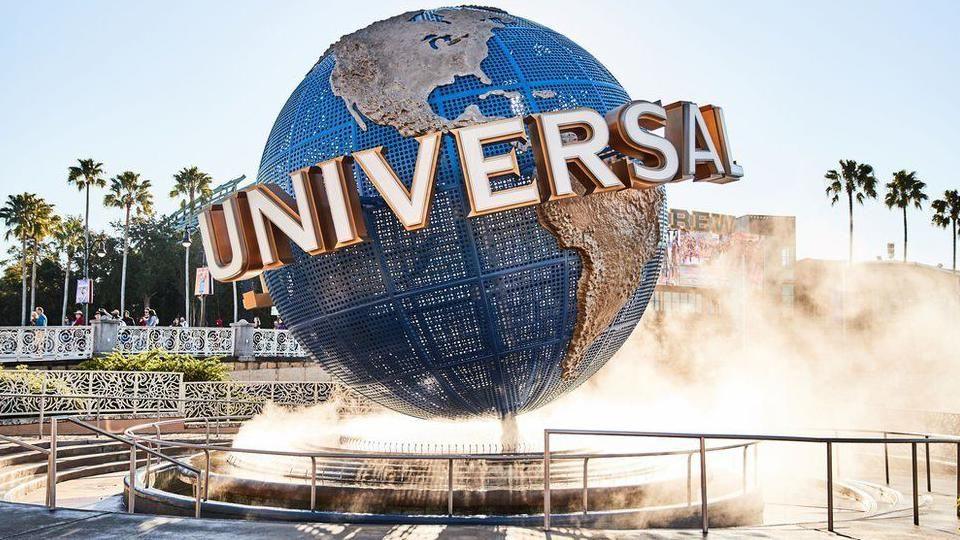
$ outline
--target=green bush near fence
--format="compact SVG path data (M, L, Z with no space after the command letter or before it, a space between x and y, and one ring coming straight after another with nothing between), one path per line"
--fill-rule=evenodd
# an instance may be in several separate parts
M183 373L183 381L188 382L221 381L227 379L228 369L219 357L199 358L189 355L171 353L158 349L133 354L124 354L117 352L87 360L78 365L78 369L86 370L109 371L177 372Z
M4 382L13 386L20 385L26 385L26 392L32 394L47 394L51 395L62 394L72 394L77 393L73 387L66 381L58 379L52 379L45 377L44 371L30 370L28 365L21 364L16 366L13 370L5 370L0 364L0 382Z

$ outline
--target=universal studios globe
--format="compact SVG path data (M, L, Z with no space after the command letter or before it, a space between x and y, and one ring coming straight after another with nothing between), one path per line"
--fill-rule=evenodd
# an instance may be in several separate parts
M577 387L603 366L628 338L644 312L659 273L666 213L662 188L597 194L568 200L579 206L562 206L563 201L471 218L454 140L444 136L428 227L407 232L357 165L354 170L369 240L332 253L310 256L294 248L294 263L265 274L277 310L300 342L325 369L363 395L397 411L420 417L506 416L532 410ZM290 190L289 172L358 150L382 146L399 177L409 185L417 150L416 135L493 119L584 106L604 113L630 100L626 92L602 64L568 38L535 23L490 8L464 7L404 13L343 37L320 58L283 106L266 143L258 178ZM495 190L531 182L536 173L530 147L515 143L522 177L497 180ZM505 144L488 148L489 154L509 151Z

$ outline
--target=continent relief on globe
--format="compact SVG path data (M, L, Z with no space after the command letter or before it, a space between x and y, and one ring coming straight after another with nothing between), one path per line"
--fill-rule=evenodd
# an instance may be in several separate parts
M359 113L378 124L392 126L404 136L418 136L430 131L445 131L499 118L484 116L476 105L469 105L460 116L451 120L435 114L427 100L434 88L454 83L457 77L473 75L486 84L492 83L480 64L488 55L488 41L493 35L493 30L512 20L509 16L465 9L435 10L441 20L418 19L418 10L379 21L342 38L324 54L332 53L336 61L330 81L334 94L342 98L359 126L365 130L367 126ZM660 237L660 214L665 202L664 188L644 190L627 189L547 202L537 207L538 221L556 237L561 247L575 250L580 254L583 268L578 284L577 319L562 367L563 378L575 378L581 361L589 347L610 325L641 282L644 265L655 255ZM585 189L574 181L578 194L584 195ZM478 96L482 100L488 95L505 92L494 91Z

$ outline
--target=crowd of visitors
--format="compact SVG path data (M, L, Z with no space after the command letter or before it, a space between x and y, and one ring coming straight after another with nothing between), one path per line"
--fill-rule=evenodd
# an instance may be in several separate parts
M150 327L159 326L160 320L155 310L150 308L144 309L143 314L140 318L135 320L131 315L129 310L125 310L122 315L118 309L108 311L104 308L100 308L93 315L93 320L104 320L109 319L118 320L121 326L145 326ZM43 308L38 306L32 311L30 319L30 326L48 326L49 322ZM82 310L77 310L74 314L72 319L66 317L62 323L66 326L83 326L87 324ZM187 319L181 315L171 320L170 327L189 327ZM279 316L274 321L274 328L279 330L288 328ZM259 317L254 317L252 322L255 328L261 328L261 321ZM224 326L224 320L218 316L214 325L220 327Z

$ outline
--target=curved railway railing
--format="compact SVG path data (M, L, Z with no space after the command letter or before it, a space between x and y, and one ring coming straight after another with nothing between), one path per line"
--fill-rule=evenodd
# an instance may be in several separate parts
M204 456L203 472L202 477L197 477L204 500L208 500L208 492L212 452L260 455L310 460L310 511L317 511L316 493L318 484L317 463L319 459L371 461L389 460L394 461L413 461L446 462L447 516L454 516L455 464L460 462L473 463L542 463L548 472L550 460L576 460L582 462L582 482L580 486L583 515L589 514L589 464L591 460L681 456L687 458L687 504L693 504L691 464L694 456L733 450L742 449L743 461L741 490L746 493L749 467L747 458L749 449L753 449L752 459L756 460L757 441L747 441L704 448L638 452L579 452L554 455L536 452L489 454L454 453L396 453L332 451L285 451L224 446L164 440L162 436L163 428L182 422L177 419L150 422L131 427L124 431L125 437L142 445L154 448L188 449ZM235 424L248 420L251 416L227 416L205 419L207 438L209 442L211 432L210 423L221 424ZM136 491L136 475L131 472L126 482L131 492ZM150 484L151 465L149 459L144 474L145 483Z
M551 474L551 465L559 461L577 460L582 462L582 511L589 514L589 464L591 460L667 456L686 456L688 501L695 504L692 494L695 479L699 489L701 527L705 533L709 528L708 473L713 452L743 451L743 492L747 490L748 456L752 456L756 465L757 449L761 443L797 443L821 445L825 452L827 530L834 531L834 447L846 445L882 445L884 452L884 474L888 484L890 479L890 457L887 449L892 446L908 446L910 451L913 523L920 524L918 448L923 447L925 452L928 492L930 488L930 447L941 445L955 451L960 464L960 436L902 431L848 431L854 435L783 435L732 433L693 433L559 429L544 429L544 452L540 454L481 455L460 453L420 454L333 451L305 452L226 447L211 441L211 431L227 425L237 426L251 415L199 417L193 421L195 429L205 429L206 436L196 443L164 439L164 428L183 423L185 419L156 419L127 429L121 434L111 433L90 422L83 416L56 417L49 420L50 445L47 449L4 434L0 439L41 455L47 460L47 506L57 507L57 442L60 423L68 422L94 433L120 442L130 448L127 511L135 511L138 486L138 452L147 456L142 478L147 484L159 466L175 467L193 481L194 513L199 518L203 513L204 501L209 500L210 454L217 452L282 456L310 461L311 510L316 509L317 477L317 459L373 460L422 460L447 462L447 513L453 515L454 464L461 461L507 461L542 462L543 478L543 521L545 531L551 528L551 490L558 486ZM554 438L586 436L686 440L695 442L696 448L650 452L592 452L570 451L559 453L552 449ZM187 450L195 456L204 456L200 463L192 463L166 454L167 450ZM956 467L957 494L960 498L960 467ZM181 401L206 401L201 398L174 398ZM754 471L754 485L758 475Z

